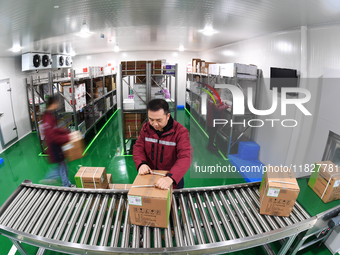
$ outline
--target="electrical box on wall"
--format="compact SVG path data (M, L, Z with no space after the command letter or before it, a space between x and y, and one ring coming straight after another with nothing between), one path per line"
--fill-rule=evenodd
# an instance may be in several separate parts
M56 54L52 56L53 61L52 68L67 68L72 67L72 60L71 56L67 55Z
M51 68L52 66L52 61L51 54L45 53L27 53L22 55L22 71L38 70Z

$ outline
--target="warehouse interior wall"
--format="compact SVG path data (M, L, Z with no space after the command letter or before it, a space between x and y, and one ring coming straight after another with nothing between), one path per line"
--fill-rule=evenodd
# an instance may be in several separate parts
M211 61L219 63L233 62L257 65L262 71L259 100L259 109L269 109L272 104L272 92L270 89L270 67L280 67L300 70L300 29L282 32L270 34L265 36L205 51L201 53L201 58L207 61ZM276 165L285 164L286 159L292 133L292 128L283 127L281 124L272 127L268 121L264 126L255 130L255 141L261 146L259 158L262 163L267 164ZM263 116L259 117L264 121L267 119L283 119L281 114L280 93L278 93L278 106L276 111L269 116ZM288 107L287 114L284 119L293 119L297 110L293 107Z
M114 53L116 52L109 53L86 55L77 56L73 57L73 68L80 68L88 66L106 66L108 61L113 60L119 65L121 61L148 60L165 59L167 63L172 64L178 64L178 90L177 94L178 98L178 105L185 105L186 74L186 68L189 61L190 63L192 58L197 58L200 54L197 52L182 52L160 51L138 51L134 52L122 52ZM117 96L120 95L120 75L118 71L117 76ZM128 87L124 85L124 94L123 98L127 98L128 91ZM117 99L118 106L121 106L120 96L118 96ZM170 96L173 98L175 96Z
M5 79L9 79L12 91L12 99L14 115L15 120L17 127L18 135L18 139L20 139L26 135L31 132L31 127L29 122L29 118L27 100L26 87L24 81L26 77L25 73L21 71L21 55L20 57L10 58L0 58L0 80ZM4 148L3 149L0 144L0 153L2 152ZM6 95L0 95L0 101L2 96Z
M340 70L340 46L340 25L323 25L325 26L311 27L307 29L307 52L305 56L301 49L301 41L302 29L283 31L244 41L201 52L200 57L206 61L211 61L219 63L234 62L257 65L263 72L263 77L260 88L260 101L259 108L264 110L270 108L272 101L272 94L270 90L270 67L277 67L295 69L299 71L304 80L300 80L300 85L309 90L312 96L309 102L304 104L307 109L312 115L310 116L303 116L299 121L300 127L296 142L292 143L293 135L293 130L288 128L284 128L280 125L273 128L266 126L256 129L255 141L260 144L261 148L259 158L263 164L280 165L294 165L298 166L306 164L312 164L323 159L319 149L312 146L313 137L319 135L317 130L315 130L319 108L323 81L324 69L329 68ZM270 116L261 117L262 120L267 119L282 119L280 111L280 99L279 97L278 107L275 113ZM285 119L295 119L298 110L293 107L288 107ZM307 73L301 74L302 56L307 58ZM297 177L305 176L311 173L301 172L297 172ZM331 130L333 126L329 125L327 128ZM294 155L289 159L288 154ZM316 149L319 153L315 153Z

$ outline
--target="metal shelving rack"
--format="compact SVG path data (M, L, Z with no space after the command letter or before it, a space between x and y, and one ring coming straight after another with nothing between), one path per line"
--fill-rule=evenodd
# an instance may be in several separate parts
M124 109L124 100L123 96L124 86L126 86L133 91L134 95L138 96L145 104L145 107L151 99L151 84L152 82L161 89L166 88L170 91L170 99L173 107L170 106L170 111L174 113L174 119L177 120L177 105L178 75L178 64L175 64L175 69L151 69L151 63L146 63L146 69L141 70L136 68L132 70L122 70L122 64L120 64L120 75L121 79L120 81L121 91L120 95L121 107L121 112L122 124L124 125L124 113L143 113L147 114L146 108L144 109ZM144 77L143 82L145 81L146 87L146 101L144 101L131 85L131 78L138 77ZM127 154L126 146L133 138L126 139L124 126L123 127L123 145L124 153ZM169 74L163 73L167 71L174 71L174 74ZM154 77L161 77L161 82L159 83ZM171 79L174 78L174 92L172 93L173 84ZM148 120L145 119L141 126ZM139 73L145 71L145 74L139 74ZM160 72L160 74L155 74L156 71ZM129 75L123 74L129 72ZM174 93L174 99L171 98ZM162 87L163 83L166 86ZM132 137L136 134L134 134L130 137Z
M36 131L39 140L42 153L44 154L46 150L39 128L38 116L42 116L42 112L37 112L36 107L35 97L39 96L38 105L46 103L44 102L45 95L43 86L48 84L48 95L53 95L55 91L64 99L64 102L69 104L73 108L72 112L66 112L62 110L58 111L59 115L69 114L71 113L73 118L72 123L74 126L75 130L78 130L79 115L85 108L91 105L92 107L92 119L86 128L85 135L93 128L96 135L98 132L97 125L104 117L107 122L110 111L117 109L117 99L114 105L113 97L116 95L116 88L112 89L113 82L116 82L116 74L94 76L90 72L87 76L77 77L73 69L71 69L71 77L67 77L64 73L58 74L60 73L53 74L52 71L48 72L48 76L44 78L37 77L35 80L32 75L28 78L30 82L25 81L27 89L27 95L29 114L32 131ZM76 110L75 105L71 105L71 103L63 94L60 90L60 84L65 82L70 82L73 93L74 91L75 82L85 82L89 84L90 94L87 90L86 92L90 99L90 100L82 110ZM103 87L105 87L106 77L111 77L111 90L99 98L94 99L93 89L94 79L102 78L103 82ZM104 113L100 116L95 117L94 109L94 105L101 101L103 101L104 109ZM106 98L110 98L110 107L107 107L106 102ZM72 95L72 100L74 103L75 97L74 92ZM32 98L32 104L30 102L29 94ZM39 102L43 100L43 103Z
M246 111L244 115L239 115L235 116L231 110L231 112L227 111L224 112L224 119L228 119L228 124L218 130L217 135L222 139L216 139L215 142L220 149L227 157L231 154L237 153L237 145L239 141L253 141L255 129L249 126L247 126L241 130L234 126L231 129L230 123L231 119L234 122L240 119L248 120L257 118L255 114L250 113L245 101L245 107ZM235 77L229 77L217 75L194 73L187 73L187 81L196 82L198 86L204 88L204 83L216 88L226 89L224 85L229 84L236 86L242 91L246 100L247 96L244 90L244 84L253 87L255 86L255 91L253 100L255 109L258 109L259 97L260 79L262 71L258 69L256 79L239 78L237 74L237 70L235 70ZM188 101L186 96L186 107L200 125L206 130L207 130L206 116L201 113L200 109L195 109L192 104L192 100ZM198 100L200 103L202 99L201 94L195 92L188 88L186 88L186 93L190 95L188 98Z

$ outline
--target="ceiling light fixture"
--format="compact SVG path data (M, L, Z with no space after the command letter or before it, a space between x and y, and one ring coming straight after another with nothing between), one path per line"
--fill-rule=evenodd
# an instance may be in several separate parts
M22 47L18 44L17 44L13 45L13 47L9 50L13 52L17 52L21 51Z
M118 45L117 43L114 48L114 52L119 52L120 50L119 46Z
M206 26L203 30L199 30L200 33L202 33L207 36L210 36L216 33L217 33L219 32L215 30L210 26Z
M83 24L80 31L79 35L82 37L87 37L91 35L91 33L87 24L85 23L83 23Z
M53 9L58 9L60 7L57 5L53 7L55 8Z
M182 45L179 46L179 51L184 51L184 46Z

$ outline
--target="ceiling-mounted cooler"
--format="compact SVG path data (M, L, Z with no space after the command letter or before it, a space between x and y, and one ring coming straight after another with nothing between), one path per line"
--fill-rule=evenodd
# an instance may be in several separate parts
M22 71L27 71L36 70L47 69L52 67L52 61L51 54L45 53L26 53L22 55Z
M71 56L67 55L56 54L52 56L53 61L52 68L67 68L72 67L72 60Z

